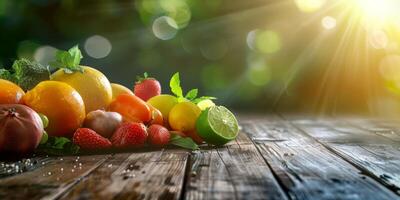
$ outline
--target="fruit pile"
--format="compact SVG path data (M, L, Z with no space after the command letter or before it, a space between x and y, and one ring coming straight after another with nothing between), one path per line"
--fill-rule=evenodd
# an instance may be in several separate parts
M110 83L105 75L93 68L80 65L82 57L80 49L76 46L67 51L60 51L56 53L55 61L50 63L51 68L43 66L38 63L24 59L16 60L10 70L0 69L0 155L15 156L22 156L36 151L60 155L77 153L79 149L88 150L119 148L136 148L146 146L162 147L169 144L191 149L197 149L199 144L206 143L216 145L222 145L236 138L238 131L238 125L235 117L226 107L214 105L214 97L197 97L198 89L192 89L184 95L180 82L179 73L175 73L170 80L170 86L172 94L162 94L160 83L154 78L150 77L145 72L143 77L138 77L132 91L120 84Z

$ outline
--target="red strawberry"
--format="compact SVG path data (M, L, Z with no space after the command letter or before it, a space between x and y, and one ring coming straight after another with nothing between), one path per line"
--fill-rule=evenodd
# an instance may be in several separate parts
M138 77L138 81L135 83L134 90L134 94L143 100L146 101L151 98L151 97L156 96L161 94L161 87L160 82L155 79L150 77L149 78L147 73L144 73L144 78L140 77Z
M127 122L127 123L122 124L115 132L111 138L111 141L114 146L119 147L140 147L144 145L146 141L148 134L145 125L142 123L131 122Z
M149 134L149 140L150 144L157 146L163 146L168 144L170 138L170 134L168 130L164 127L160 125L156 124L154 124L150 126L148 130Z
M111 142L107 139L98 134L94 131L92 129L86 128L78 128L74 134L73 137L73 143L79 146L83 149L101 149L108 148L112 146Z

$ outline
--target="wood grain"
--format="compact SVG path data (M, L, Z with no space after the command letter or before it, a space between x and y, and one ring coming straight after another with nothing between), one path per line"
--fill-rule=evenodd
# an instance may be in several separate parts
M269 164L280 181L281 185L285 188L292 199L368 199L372 200L379 199L395 199L399 198L395 194L372 179L361 174L359 170L355 168L350 164L339 157L333 154L323 146L314 140L286 122L275 119L270 119L261 123L249 123L243 127L256 143L257 148L259 149L265 159Z
M182 191L186 165L188 157L188 153L183 150L168 150L161 151L138 153L132 153L118 154L105 162L99 167L88 177L75 186L71 191L64 195L62 199L152 199L179 199Z
M268 166L262 158L253 144L244 142L250 140L242 133L237 142L237 144L231 143L227 146L208 150L202 150L197 152L192 156L189 174L184 199L263 199L286 199L286 196L274 178Z
M4 200L9 199L54 199L73 186L97 167L109 157L108 155L98 155L96 156L83 156L79 157L75 156L71 156L53 159L49 162L43 164L43 166L31 171L0 179L0 199Z
M314 121L303 120L294 122L297 126L312 136L342 157L352 163L364 173L368 174L388 187L398 193L400 188L400 153L399 144L392 139L387 137L383 137L378 134L360 129L340 120L326 120Z

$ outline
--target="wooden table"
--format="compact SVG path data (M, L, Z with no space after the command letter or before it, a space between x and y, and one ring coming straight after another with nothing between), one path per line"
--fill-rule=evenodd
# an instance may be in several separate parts
M170 148L166 149L116 153L112 154L57 157L36 157L13 163L0 162L0 199L158 199L318 199L360 199L365 200L400 199L400 121L392 120L354 118L318 119L304 117L259 116L240 118L241 132L237 139L222 147L202 146L200 150L191 152L186 150Z

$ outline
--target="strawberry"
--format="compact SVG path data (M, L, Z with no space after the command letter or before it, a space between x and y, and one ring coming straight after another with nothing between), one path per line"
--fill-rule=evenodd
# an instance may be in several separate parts
M160 125L156 124L154 124L150 126L148 130L149 136L149 143L155 146L163 146L168 144L169 143L170 135L169 130L164 127Z
M145 125L142 123L131 122L127 122L127 123L122 124L115 132L111 138L111 140L112 144L116 147L142 147L145 143L147 139L148 134Z
M143 100L146 101L151 98L151 97L156 96L161 94L161 87L160 82L155 79L150 77L149 78L147 73L144 73L144 77L138 77L138 81L135 83L134 90L134 94Z
M108 148L112 146L111 142L107 139L98 134L94 131L92 129L86 128L78 128L74 134L73 137L73 143L79 146L83 149L101 149Z

